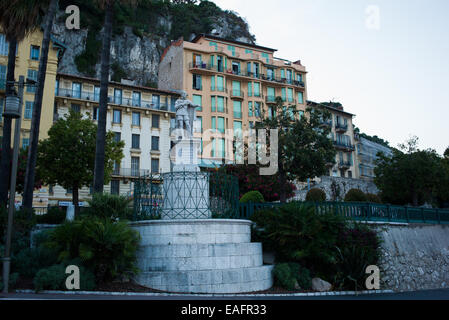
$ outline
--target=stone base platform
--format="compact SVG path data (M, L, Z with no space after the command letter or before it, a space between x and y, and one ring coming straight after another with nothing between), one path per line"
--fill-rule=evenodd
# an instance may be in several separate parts
M141 233L141 244L138 254L138 266L142 272L135 279L137 283L150 288L166 291L182 293L237 293L259 291L269 289L272 285L272 266L263 266L262 245L258 243L250 243L251 221L243 220L201 219L199 220L161 220L134 222L130 225Z

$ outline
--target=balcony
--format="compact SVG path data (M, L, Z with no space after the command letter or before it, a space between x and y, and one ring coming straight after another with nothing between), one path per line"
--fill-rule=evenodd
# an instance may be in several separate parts
M330 119L326 119L328 120L321 119L320 122L320 126L324 127L328 126L326 127L332 127L332 120Z
M115 168L112 173L112 176L118 177L137 178L144 177L150 175L150 170L139 169L129 168Z
M204 74L209 75L214 73L218 71L217 68L217 66L213 66L204 62L200 62L196 63L192 62L190 64L189 62L189 67L190 71L201 74Z
M338 164L340 170L341 169L346 170L350 168L351 167L351 163L348 161L340 160Z
M349 143L345 143L340 141L334 141L334 146L338 149L347 152L351 152L355 150L355 146Z
M81 91L77 90L67 89L60 88L59 90L58 88L56 95L60 97L74 98L75 99L91 101L99 102L101 96L97 93L96 95L94 92Z
M212 93L213 92L220 92L227 93L227 89L223 87L213 86L211 88Z
M242 100L244 99L244 92L241 90L231 90L231 99L235 99Z
M266 103L271 104L275 104L276 102L276 96L266 96Z
M347 131L348 130L348 126L347 124L337 123L336 122L335 128L336 132L343 133Z

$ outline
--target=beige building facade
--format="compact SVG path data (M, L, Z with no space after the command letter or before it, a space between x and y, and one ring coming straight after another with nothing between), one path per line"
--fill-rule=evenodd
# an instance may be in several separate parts
M226 135L226 130L232 129L236 132L250 130L262 116L268 116L274 111L270 108L275 104L276 97L281 96L287 107L293 105L304 113L307 98L306 69L299 61L293 62L273 57L277 50L269 48L236 41L231 41L208 35L198 35L192 42L180 40L174 42L164 51L159 68L159 89L172 89L185 91L192 102L200 106L197 111L199 127L196 131L196 135L203 138L201 154L202 166L214 166L235 161L232 149L233 135ZM204 134L213 131L213 136Z

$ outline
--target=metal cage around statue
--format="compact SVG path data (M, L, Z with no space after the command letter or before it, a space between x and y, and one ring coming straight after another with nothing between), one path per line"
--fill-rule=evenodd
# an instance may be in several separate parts
M160 174L152 174L142 177L135 182L134 187L134 221L161 219L189 219L212 218L223 218L230 219L238 217L239 194L238 179L234 176L218 172L206 172L177 171Z

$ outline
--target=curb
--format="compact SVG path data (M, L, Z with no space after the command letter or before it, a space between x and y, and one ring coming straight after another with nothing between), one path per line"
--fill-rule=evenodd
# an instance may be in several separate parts
M394 290L382 290L348 291L322 292L304 293L280 294L193 294L187 293L183 294L177 293L147 293L125 292L111 292L89 291L65 291L46 290L38 292L40 294L56 294L79 295L95 295L118 296L147 296L170 297L184 296L201 297L301 297L324 296L333 296L356 295L368 295L377 294L394 293ZM15 293L30 294L35 294L36 292L32 290L16 290Z

